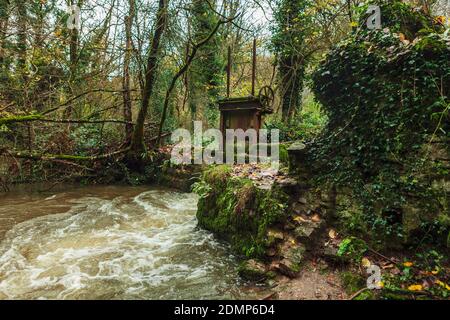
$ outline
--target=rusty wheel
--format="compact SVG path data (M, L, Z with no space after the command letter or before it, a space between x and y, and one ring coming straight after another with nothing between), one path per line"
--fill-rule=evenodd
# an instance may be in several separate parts
M261 104L264 109L271 109L272 106L274 101L274 92L270 86L263 86L259 91L258 97Z

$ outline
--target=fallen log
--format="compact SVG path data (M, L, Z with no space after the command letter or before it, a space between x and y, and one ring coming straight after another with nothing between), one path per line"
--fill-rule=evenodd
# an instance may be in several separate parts
M74 163L70 163L67 161L96 161L105 159L113 157L128 152L130 149L129 145L128 147L110 153L94 156L81 156L77 155L55 154L43 154L8 150L5 148L0 148L0 156L4 155L19 159L25 159L39 161L53 161L62 163L62 162L66 161L66 164L70 164L76 166L80 166ZM153 141L157 140L160 136L156 136L149 139L149 141ZM167 132L162 134L161 137L165 137L170 135L171 133ZM91 171L92 169L84 167L84 169Z
M130 124L135 125L135 123L127 121L114 119L95 120L79 119L52 119L46 118L41 114L31 114L33 115L9 116L11 117L0 118L0 125L5 125L14 123L33 122L63 123L86 124L98 124L111 123L126 124Z
M111 153L94 156L87 156L67 155L61 154L57 155L51 154L41 154L22 152L15 152L4 150L0 150L0 155L6 154L14 158L34 160L53 161L51 160L82 161L95 161L104 159L112 157L127 152L130 148L125 148Z

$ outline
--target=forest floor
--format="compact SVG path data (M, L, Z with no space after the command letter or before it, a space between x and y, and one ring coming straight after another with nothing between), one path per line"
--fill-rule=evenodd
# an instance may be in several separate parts
M282 300L343 300L348 298L341 282L338 270L328 268L324 270L320 268L322 267L313 261L308 261L296 279L292 279L282 276L276 279L278 284L274 289L276 293L276 298Z

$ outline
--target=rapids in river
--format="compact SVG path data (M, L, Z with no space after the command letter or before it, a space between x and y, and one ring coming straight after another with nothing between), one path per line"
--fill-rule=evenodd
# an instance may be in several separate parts
M60 186L58 191L54 189L44 192L35 192L19 190L0 195L0 299L236 299L252 297L239 278L237 272L238 262L226 245L216 240L211 233L198 228L195 215L197 207L197 195L154 187L104 186L72 187Z

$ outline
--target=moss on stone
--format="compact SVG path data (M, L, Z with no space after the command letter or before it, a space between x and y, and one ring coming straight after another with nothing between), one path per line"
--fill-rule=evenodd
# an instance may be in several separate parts
M448 211L448 193L441 182L447 180L448 169L437 161L449 159L446 136L449 125L435 116L445 111L449 103L448 95L442 95L435 83L450 83L449 44L444 34L445 28L431 16L400 0L386 1L376 0L383 14L383 30L368 30L365 24L370 13L366 13L368 3L358 7L359 24L347 38L333 48L312 74L314 94L328 116L328 122L323 134L308 145L308 157L317 174L314 178L318 181L333 184L338 188L350 188L353 200L347 210L349 218L345 223L353 234L369 233L367 238L382 242L388 246L413 243L417 240L411 236L420 233L419 238L426 233L432 242L439 237L438 232L442 227L432 229L428 226L434 225L438 214ZM348 127L342 130L342 123L349 123ZM351 211L356 211L361 214L353 215ZM361 217L358 222L353 216Z
M363 288L366 284L364 278L358 274L348 271L340 273L340 276L345 289L348 294L352 294Z
M232 176L230 167L221 165L213 167L205 171L198 185L202 185L202 190L208 190L207 194L203 193L199 201L197 217L200 226L229 241L236 253L251 257L263 257L267 247L267 229L272 225L278 222L282 222L286 217L286 212L288 196L280 189L275 187L270 190L263 190L256 187L251 180Z
M244 261L239 265L238 270L239 275L243 278L248 280L255 281L259 281L264 280L268 277L267 276L264 264L255 260L251 259L252 260L248 260Z
M279 147L279 160L281 165L287 167L289 167L289 159L288 148L286 144L280 144Z
M203 175L202 177L206 182L214 184L219 184L219 182L222 188L231 174L231 167L227 165L216 165L218 166L213 166L206 170Z

